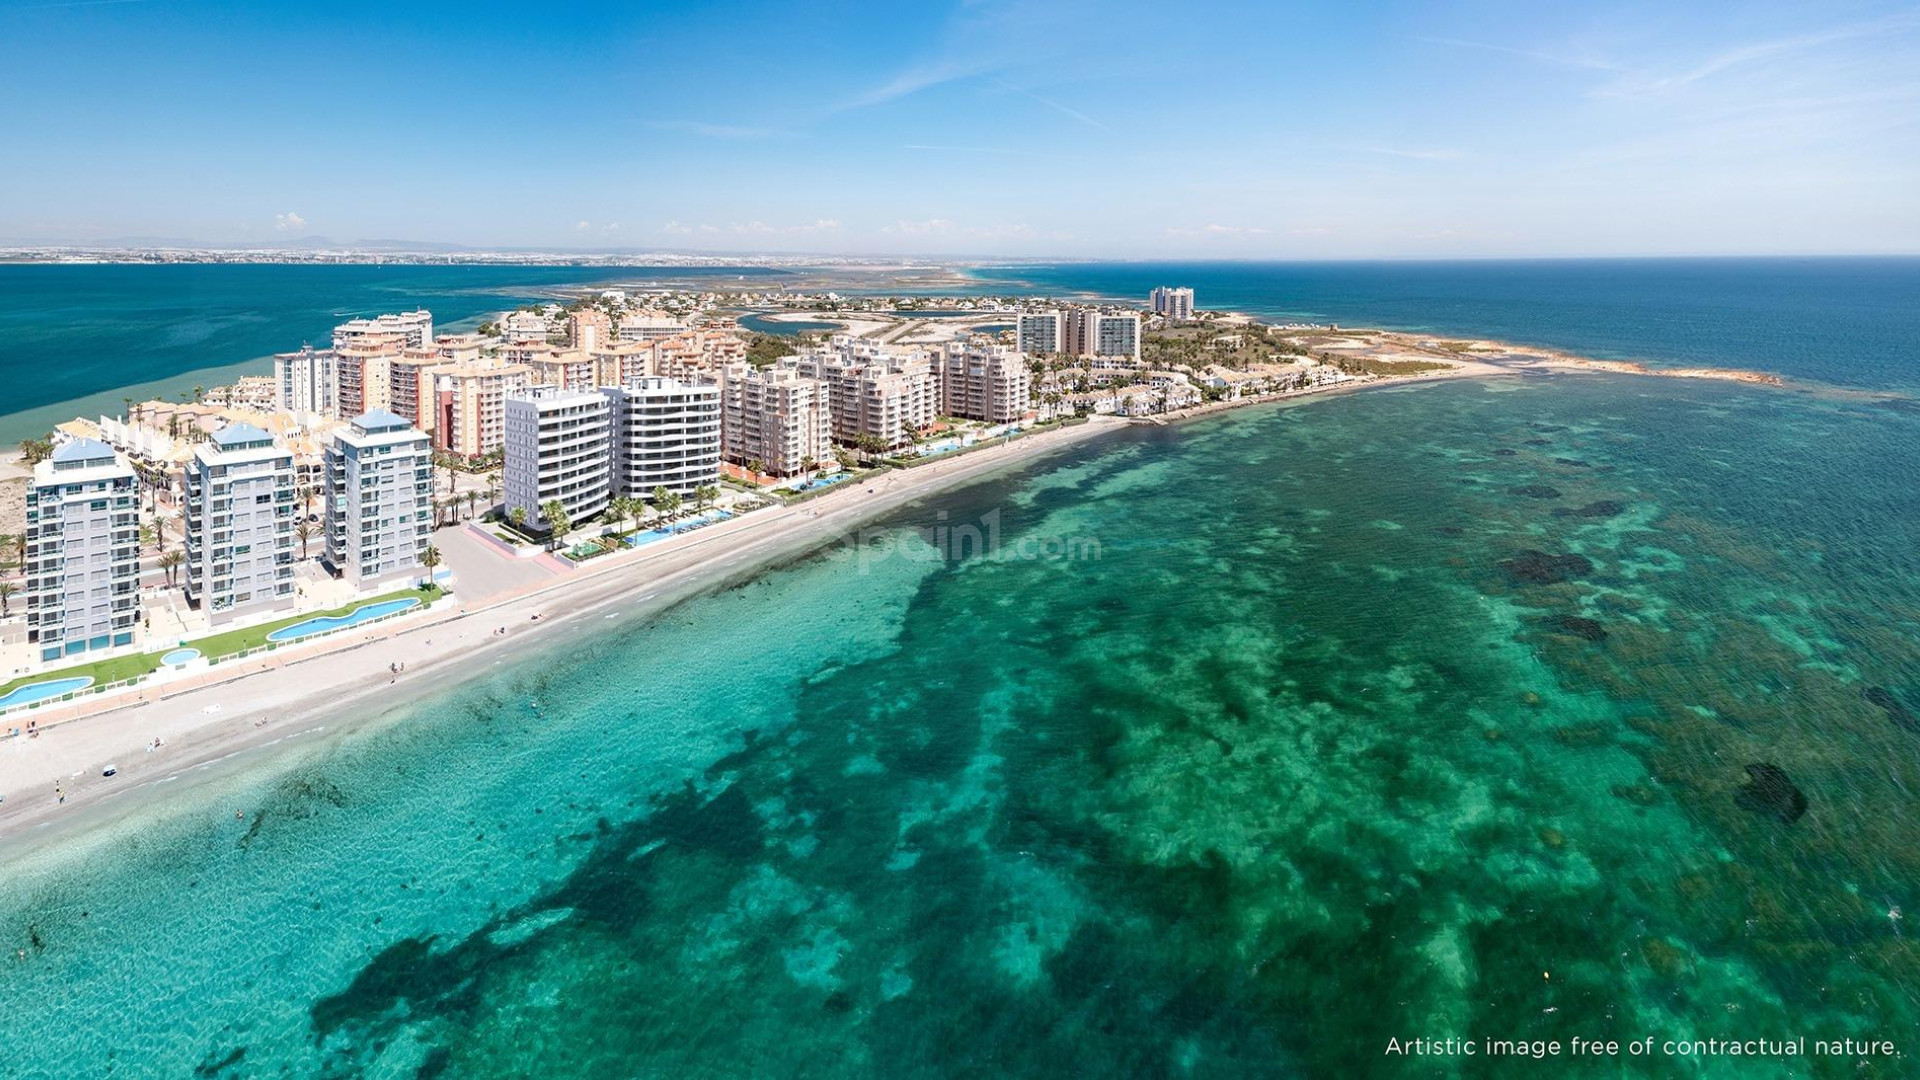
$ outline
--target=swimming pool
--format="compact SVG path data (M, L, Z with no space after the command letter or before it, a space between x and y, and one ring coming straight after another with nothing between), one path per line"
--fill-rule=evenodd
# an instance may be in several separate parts
M189 648L181 648L170 651L161 657L161 664L165 666L182 666L200 658L202 654L197 649Z
M363 606L346 615L317 617L276 630L266 635L269 642L282 643L313 635L345 629L417 606L421 601L417 598L402 598Z
M17 688L0 698L0 709L33 703L59 697L88 687L95 681L93 677L88 676L52 680L29 684Z
M832 485L852 478L853 474L849 472L839 472L832 475L816 477L791 488L789 490L798 493L814 490Z
M714 509L687 520L668 526L629 535L623 541L628 547L635 548L641 547L731 516L728 510Z

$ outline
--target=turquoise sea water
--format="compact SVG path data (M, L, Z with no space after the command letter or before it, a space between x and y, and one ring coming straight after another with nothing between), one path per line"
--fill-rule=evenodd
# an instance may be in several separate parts
M269 373L271 354L326 343L333 325L352 318L426 306L441 326L462 326L492 312L551 297L561 287L607 282L636 282L671 274L674 279L778 275L778 271L686 269L451 266L175 265L0 265L0 387L0 442L10 444L78 415L120 414L124 397L134 392L168 397L247 374Z
M981 287L1031 291L1052 295L1074 290L1144 303L1155 285L1192 285L1201 308L1244 311L1279 321L1314 321L1480 336L1571 350L1598 357L1754 368L1849 386L1920 385L1920 257L1874 258L1495 260L1473 262L1078 264L976 270Z
M1122 433L895 513L876 531L650 620L598 620L376 728L304 747L269 768L174 791L160 810L6 863L0 877L0 1076L594 1076L1909 1076L1920 1045L1920 961L1909 927L1920 884L1920 414L1908 407L1713 382L1558 376L1392 388ZM1889 1039L1908 1057L1514 1062L1384 1058L1389 1037ZM1912 353L1860 351L1859 364L1899 373Z

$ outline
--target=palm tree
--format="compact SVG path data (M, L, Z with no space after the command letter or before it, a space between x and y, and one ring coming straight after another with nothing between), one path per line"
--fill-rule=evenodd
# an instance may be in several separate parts
M442 555L435 546L430 545L420 554L420 564L428 570L428 582L432 582L434 578L434 571L442 561Z
M524 532L527 514L525 508L520 506L515 506L509 511L508 518L515 529Z
M301 543L301 557L304 561L308 556L308 544L313 532L312 524L302 520L294 527L293 536Z
M746 466L747 470L756 477L766 472L766 463L758 459L751 459Z
M0 581L0 618L5 618L8 614L10 598L18 592L18 587L11 581Z
M165 572L169 587L174 584L175 570L184 560L184 555L178 551L169 551L161 555L158 566Z
M149 522L140 525L138 532L138 541L140 546L155 545L157 551L158 531L154 523Z
M465 493L465 497L467 504L467 514L469 521L475 516L476 508L480 493L476 490L470 489Z
M549 547L556 546L562 537L570 530L571 522L563 505L558 499L548 501L541 506L541 514L549 526Z
M32 465L40 463L50 456L52 449L51 438L29 438L20 441L19 446L25 464Z
M497 503L500 496L500 473L496 470L488 475L486 498L490 505Z
M819 463L813 456L804 456L800 463L800 468L802 473L810 473L815 470Z
M699 485L694 492L697 508L703 511L706 507L718 494L717 488L711 485Z
M195 404L199 404L204 401L205 393L204 387L197 385L192 389L192 399Z
M667 512L667 503L669 494L663 485L657 485L650 494L649 501L658 513L664 516Z

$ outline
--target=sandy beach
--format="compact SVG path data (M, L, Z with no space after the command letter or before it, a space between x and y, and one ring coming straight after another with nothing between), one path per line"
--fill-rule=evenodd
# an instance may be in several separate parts
M893 508L1133 423L1175 423L1234 408L1380 387L1466 378L1484 379L1556 372L1604 372L1781 384L1776 377L1724 369L1661 369L1478 341L1463 356L1409 335L1375 331L1341 331L1372 355L1440 360L1449 367L1219 402L1132 421L1104 417L884 476L798 504L753 513L636 551L613 556L474 607L461 607L457 595L416 616L401 617L369 633L355 632L273 652L268 658L226 664L201 675L94 697L32 714L40 734L0 741L0 856L25 846L22 841L76 828L119 807L131 812L142 800L123 796L291 739L361 727L588 619L658 611L694 594L826 543ZM100 775L109 763L118 769L113 778Z
M1116 430L1126 422L1099 418L1089 423L1043 432L909 470L896 471L796 505L759 511L629 553L605 558L529 590L466 609L453 597L420 615L395 620L370 633L350 633L270 654L267 659L223 665L202 676L103 696L33 714L41 734L0 741L0 856L15 854L37 840L134 811L143 800L129 794L225 763L295 738L336 735L365 725L593 619L657 612L694 594L753 574L771 564L832 542L886 511ZM100 775L109 763L118 769L113 778Z

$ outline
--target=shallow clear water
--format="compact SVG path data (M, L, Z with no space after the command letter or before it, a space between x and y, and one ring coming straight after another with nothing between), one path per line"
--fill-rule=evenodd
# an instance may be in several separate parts
M1920 910L1920 493L1902 462L1920 455L1920 415L1733 385L1603 376L1426 385L1236 412L1177 429L1136 429L894 515L889 529L647 622L592 621L533 656L366 733L307 748L269 773L181 789L160 814L31 856L0 880L0 1075L242 1075L1407 1075L1379 1055L1389 1036L1614 1037L1791 1034L1909 1039L1920 1026L1920 960L1893 909ZM1909 1076L1906 1062L1705 1063L1699 1076ZM1593 1075L1564 1062L1530 1069L1437 1062L1424 1075ZM1623 1075L1670 1076L1690 1063L1621 1060Z

